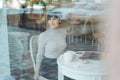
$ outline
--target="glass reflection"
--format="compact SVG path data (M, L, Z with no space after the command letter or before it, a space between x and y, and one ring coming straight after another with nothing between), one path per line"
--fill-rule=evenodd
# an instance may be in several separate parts
M68 27L67 30L66 42L67 46L65 51L64 52L69 50L77 52L82 51L90 51L103 52L104 50L104 30L105 26L104 17L105 16L104 7L107 5L104 3L100 3L96 2L93 0L51 0L53 1L47 0L42 0L45 2L46 6L46 10L42 9L41 10L39 6L42 4L35 4L34 7L31 3L26 1L20 2L24 5L27 5L22 7L16 2L16 1L12 3L9 3L7 7L8 9L7 9L8 29L8 34L13 36L17 38L18 42L22 45L24 52L18 55L17 54L13 56L11 56L17 52L15 51L18 51L17 47L13 46L10 44L9 44L11 48L10 49L14 52L10 52L10 60L11 60L10 64L12 65L11 70L11 74L17 79L29 79L29 80L33 79L34 72L33 68L33 64L32 64L30 55L30 51L29 46L30 48L30 42L29 44L31 37L40 34L48 29L47 19L46 15L47 16L49 11L52 10L51 14L57 14L55 15L63 14L60 17L63 23L62 25L66 27ZM89 58L92 60L97 60L98 58L99 55L98 55L93 55ZM14 56L19 56L18 61L17 60ZM31 14L31 10L32 6L33 6L32 13ZM19 67L17 70L16 68L18 65L18 63L19 65ZM17 5L12 5L12 4L16 4ZM13 66L16 66L15 69ZM53 38L55 37L53 36L52 36ZM10 40L12 39L10 38L9 38ZM23 63L21 64L19 64L19 63ZM97 56L97 59L96 58L96 56ZM14 62L19 62L17 63ZM9 1L11 0L7 0ZM18 75L17 73L18 71Z

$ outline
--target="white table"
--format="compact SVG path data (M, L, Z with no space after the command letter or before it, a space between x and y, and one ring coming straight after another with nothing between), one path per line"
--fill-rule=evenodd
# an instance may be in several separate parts
M70 78L77 80L106 80L107 76L106 70L104 64L104 62L96 60L89 60L89 63L85 63L87 64L83 63L79 62L80 61L75 60L72 62L68 64L65 64L64 61L63 55L62 55L57 59L58 67L58 80L64 80L64 75ZM79 64L79 68L78 66Z

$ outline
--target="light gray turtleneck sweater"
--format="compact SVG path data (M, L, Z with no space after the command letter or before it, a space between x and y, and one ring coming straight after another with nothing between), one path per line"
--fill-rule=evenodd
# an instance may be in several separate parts
M43 58L44 55L45 57L55 59L61 55L66 47L66 39L65 41L66 35L66 29L64 28L49 28L49 29L39 35L38 42L38 51L36 61L36 67L39 69L41 62Z

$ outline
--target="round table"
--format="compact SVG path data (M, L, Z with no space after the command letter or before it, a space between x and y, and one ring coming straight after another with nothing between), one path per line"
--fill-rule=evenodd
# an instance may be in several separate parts
M64 59L62 54L57 60L58 68L58 80L64 80L64 75L70 78L77 80L107 80L107 75L106 71L105 64L103 61L99 60L88 60L88 63L82 63L76 59L73 61L67 64L64 63ZM77 54L78 57L81 55Z

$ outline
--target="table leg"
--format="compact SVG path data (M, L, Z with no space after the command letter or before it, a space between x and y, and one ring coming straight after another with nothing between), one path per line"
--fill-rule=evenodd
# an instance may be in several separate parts
M64 80L64 76L58 69L58 80Z

